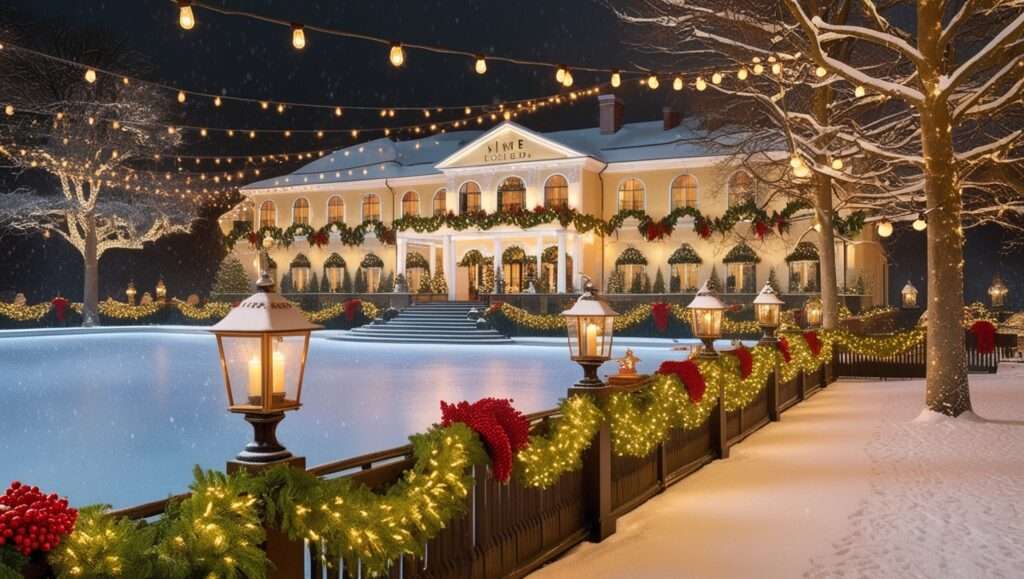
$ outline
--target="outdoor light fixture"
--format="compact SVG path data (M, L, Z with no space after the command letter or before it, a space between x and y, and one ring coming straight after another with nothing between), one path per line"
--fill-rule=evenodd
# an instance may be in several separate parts
M924 214L919 214L912 224L913 229L920 232L925 230L927 227L927 222L925 218Z
M155 294L158 300L162 301L166 299L167 289L165 283L161 277L155 287Z
M482 55L478 55L475 60L475 73L482 75L487 72L487 63L485 57Z
M610 84L613 88L617 88L621 86L621 73L617 70L613 70L611 76Z
M179 24L182 29L187 30L193 29L195 25L195 20L191 4L191 0L178 0L179 10Z
M893 224L889 221L885 219L879 221L877 227L877 232L879 236L883 238L887 238L891 236L893 232Z
M133 282L129 282L127 289L125 291L128 301L128 305L134 305L137 292Z
M687 307L691 313L693 334L705 344L700 357L713 358L719 356L714 349L714 340L720 337L724 312L726 306L708 286L708 282L706 280L700 289Z
M593 387L603 385L597 375L598 368L611 357L614 320L617 313L603 300L599 298L598 293L590 279L584 276L585 282L582 295L570 309L562 312L566 322L571 359L583 367L584 377L576 386Z
M309 322L301 312L282 296L274 291L274 284L267 271L268 262L264 251L257 293L244 300L211 329L216 337L228 401L228 411L243 414L254 430L254 438L236 458L238 462L261 464L289 459L292 455L277 441L276 430L286 411L297 410L301 404L302 385L311 331L323 327Z
M917 302L919 293L916 287L908 280L906 284L901 290L902 306L905 309L915 309L919 306Z
M814 297L805 301L804 309L807 325L812 328L816 328L821 326L823 317L823 304L819 297Z
M763 331L762 342L776 342L775 333L781 322L781 310L784 303L778 296L770 283L766 283L762 290L753 302L756 321Z
M647 84L650 89L655 90L659 89L660 83L658 77L655 75L650 75L647 80Z
M1000 308L1004 307L1006 295L1008 294L1008 288L1003 281L998 273L994 277L992 284L988 290L988 294L990 297L992 308Z
M389 57L390 62L395 68L403 66L405 59L404 49L400 43L393 43L390 48Z
M294 23L291 25L292 33L292 45L297 50L301 50L305 48L306 44L306 40L304 32L304 27L300 24Z
M90 68L86 70L84 77L87 82L91 84L96 82L97 78L97 72L93 69Z

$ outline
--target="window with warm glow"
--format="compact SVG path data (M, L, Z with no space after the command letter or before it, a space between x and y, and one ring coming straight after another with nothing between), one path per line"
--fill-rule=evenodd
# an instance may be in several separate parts
M481 191L478 184L470 181L461 185L459 193L459 199L460 213L464 214L467 213L480 211L481 207Z
M328 202L328 223L339 222L344 222L345 205L343 199L339 196L332 196Z
M523 181L517 177L508 177L502 183L497 190L498 200L498 206L501 211L513 211L523 209L525 200L525 185Z
M789 290L792 292L815 292L819 291L818 267L818 262L806 261L796 261L790 263L790 279Z
M439 189L434 195L432 204L433 214L435 216L441 216L445 215L447 211L446 204L446 189Z
M309 204L307 200L303 198L298 198L293 204L293 224L308 225L309 223Z
M700 284L699 275L699 264L692 263L675 264L677 276L679 277L679 283L680 291L684 293L692 293L696 292Z
M645 191L643 183L639 179L631 178L624 181L619 185L618 192L618 201L620 210L643 210L645 203L644 199Z
M671 187L671 209L675 209L684 207L697 208L697 181L695 177L691 175L685 174L677 176L673 181Z
M402 198L402 216L419 216L419 198L417 193L413 191L407 191Z
M726 293L756 293L756 265L753 263L728 263L726 269L727 273L726 284Z
M568 206L568 184L565 178L560 175L553 175L546 180L544 190L545 194L544 203L545 207L552 208L564 208Z
M730 207L735 206L742 205L750 201L756 201L755 190L755 185L752 177L746 171L738 171L730 177L728 184L728 202Z
M362 211L363 221L374 220L380 221L380 201L378 196L374 194L370 194L365 196L362 203Z
M276 207L272 201L264 201L260 207L260 227L276 227Z

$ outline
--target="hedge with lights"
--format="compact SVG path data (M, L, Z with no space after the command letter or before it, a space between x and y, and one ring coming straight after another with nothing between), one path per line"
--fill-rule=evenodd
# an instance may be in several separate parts
M209 302L201 306L194 306L179 300L174 300L173 302L185 318L195 321L218 320L227 315L231 308L231 304L224 302Z

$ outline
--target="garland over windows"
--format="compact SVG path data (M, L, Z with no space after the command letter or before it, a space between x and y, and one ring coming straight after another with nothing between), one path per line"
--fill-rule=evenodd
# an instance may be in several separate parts
M786 256L785 260L788 262L805 261L819 261L819 253L817 248L812 242L803 241L798 244L790 254Z
M305 255L300 253L292 260L290 264L290 268L307 268L311 267L311 263Z
M430 270L430 266L426 258L421 254L417 252L408 252L406 260L406 269L420 268L428 271Z
M616 258L615 266L632 265L642 265L646 266L648 262L641 252L635 248L631 247L623 251L617 259Z
M702 264L703 260L699 256L690 244L684 243L669 257L668 262L670 265L685 264Z
M324 263L324 268L346 268L347 265L344 259L337 253L332 253L327 259Z
M368 253L363 259L360 264L360 268L383 268L384 264L382 259L373 253Z
M742 241L741 243L732 248L723 259L723 263L760 263L761 259L757 255L751 247Z
M480 251L474 249L468 251L463 257L459 263L459 267L471 267L485 264L485 257L482 255Z
M505 249L502 255L502 264L527 264L530 260L523 249L518 246L512 246Z

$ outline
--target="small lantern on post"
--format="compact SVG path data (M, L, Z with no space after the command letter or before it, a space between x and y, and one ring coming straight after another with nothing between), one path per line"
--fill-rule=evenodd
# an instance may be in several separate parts
M162 302L166 300L167 290L164 280L161 277L155 287L155 294L158 301Z
M809 299L805 302L804 311L807 325L812 328L817 328L821 326L823 317L823 304L819 297L814 297Z
M128 305L135 305L135 298L137 294L137 291L133 282L134 281L130 281L127 288L125 292L128 301Z
M562 312L566 322L571 359L583 367L585 377L576 385L580 387L596 387L604 385L597 375L598 368L611 357L614 319L618 314L603 300L599 298L598 293L589 278L583 275L585 282L582 295L570 309Z
M714 358L718 356L714 348L714 341L720 337L724 312L726 306L708 286L707 280L698 291L694 298L687 307L691 313L693 334L705 344L700 356L706 358Z
M1003 308L1005 304L1005 299L1008 292L1008 288L1003 281L998 273L994 277L992 284L988 290L991 302L991 306L994 308Z
M916 309L918 306L918 297L919 293L916 287L908 280L906 284L901 291L901 303L903 309Z
M766 283L762 290L753 302L756 321L763 331L762 342L776 342L775 333L781 322L781 310L784 303L777 295L770 283Z

